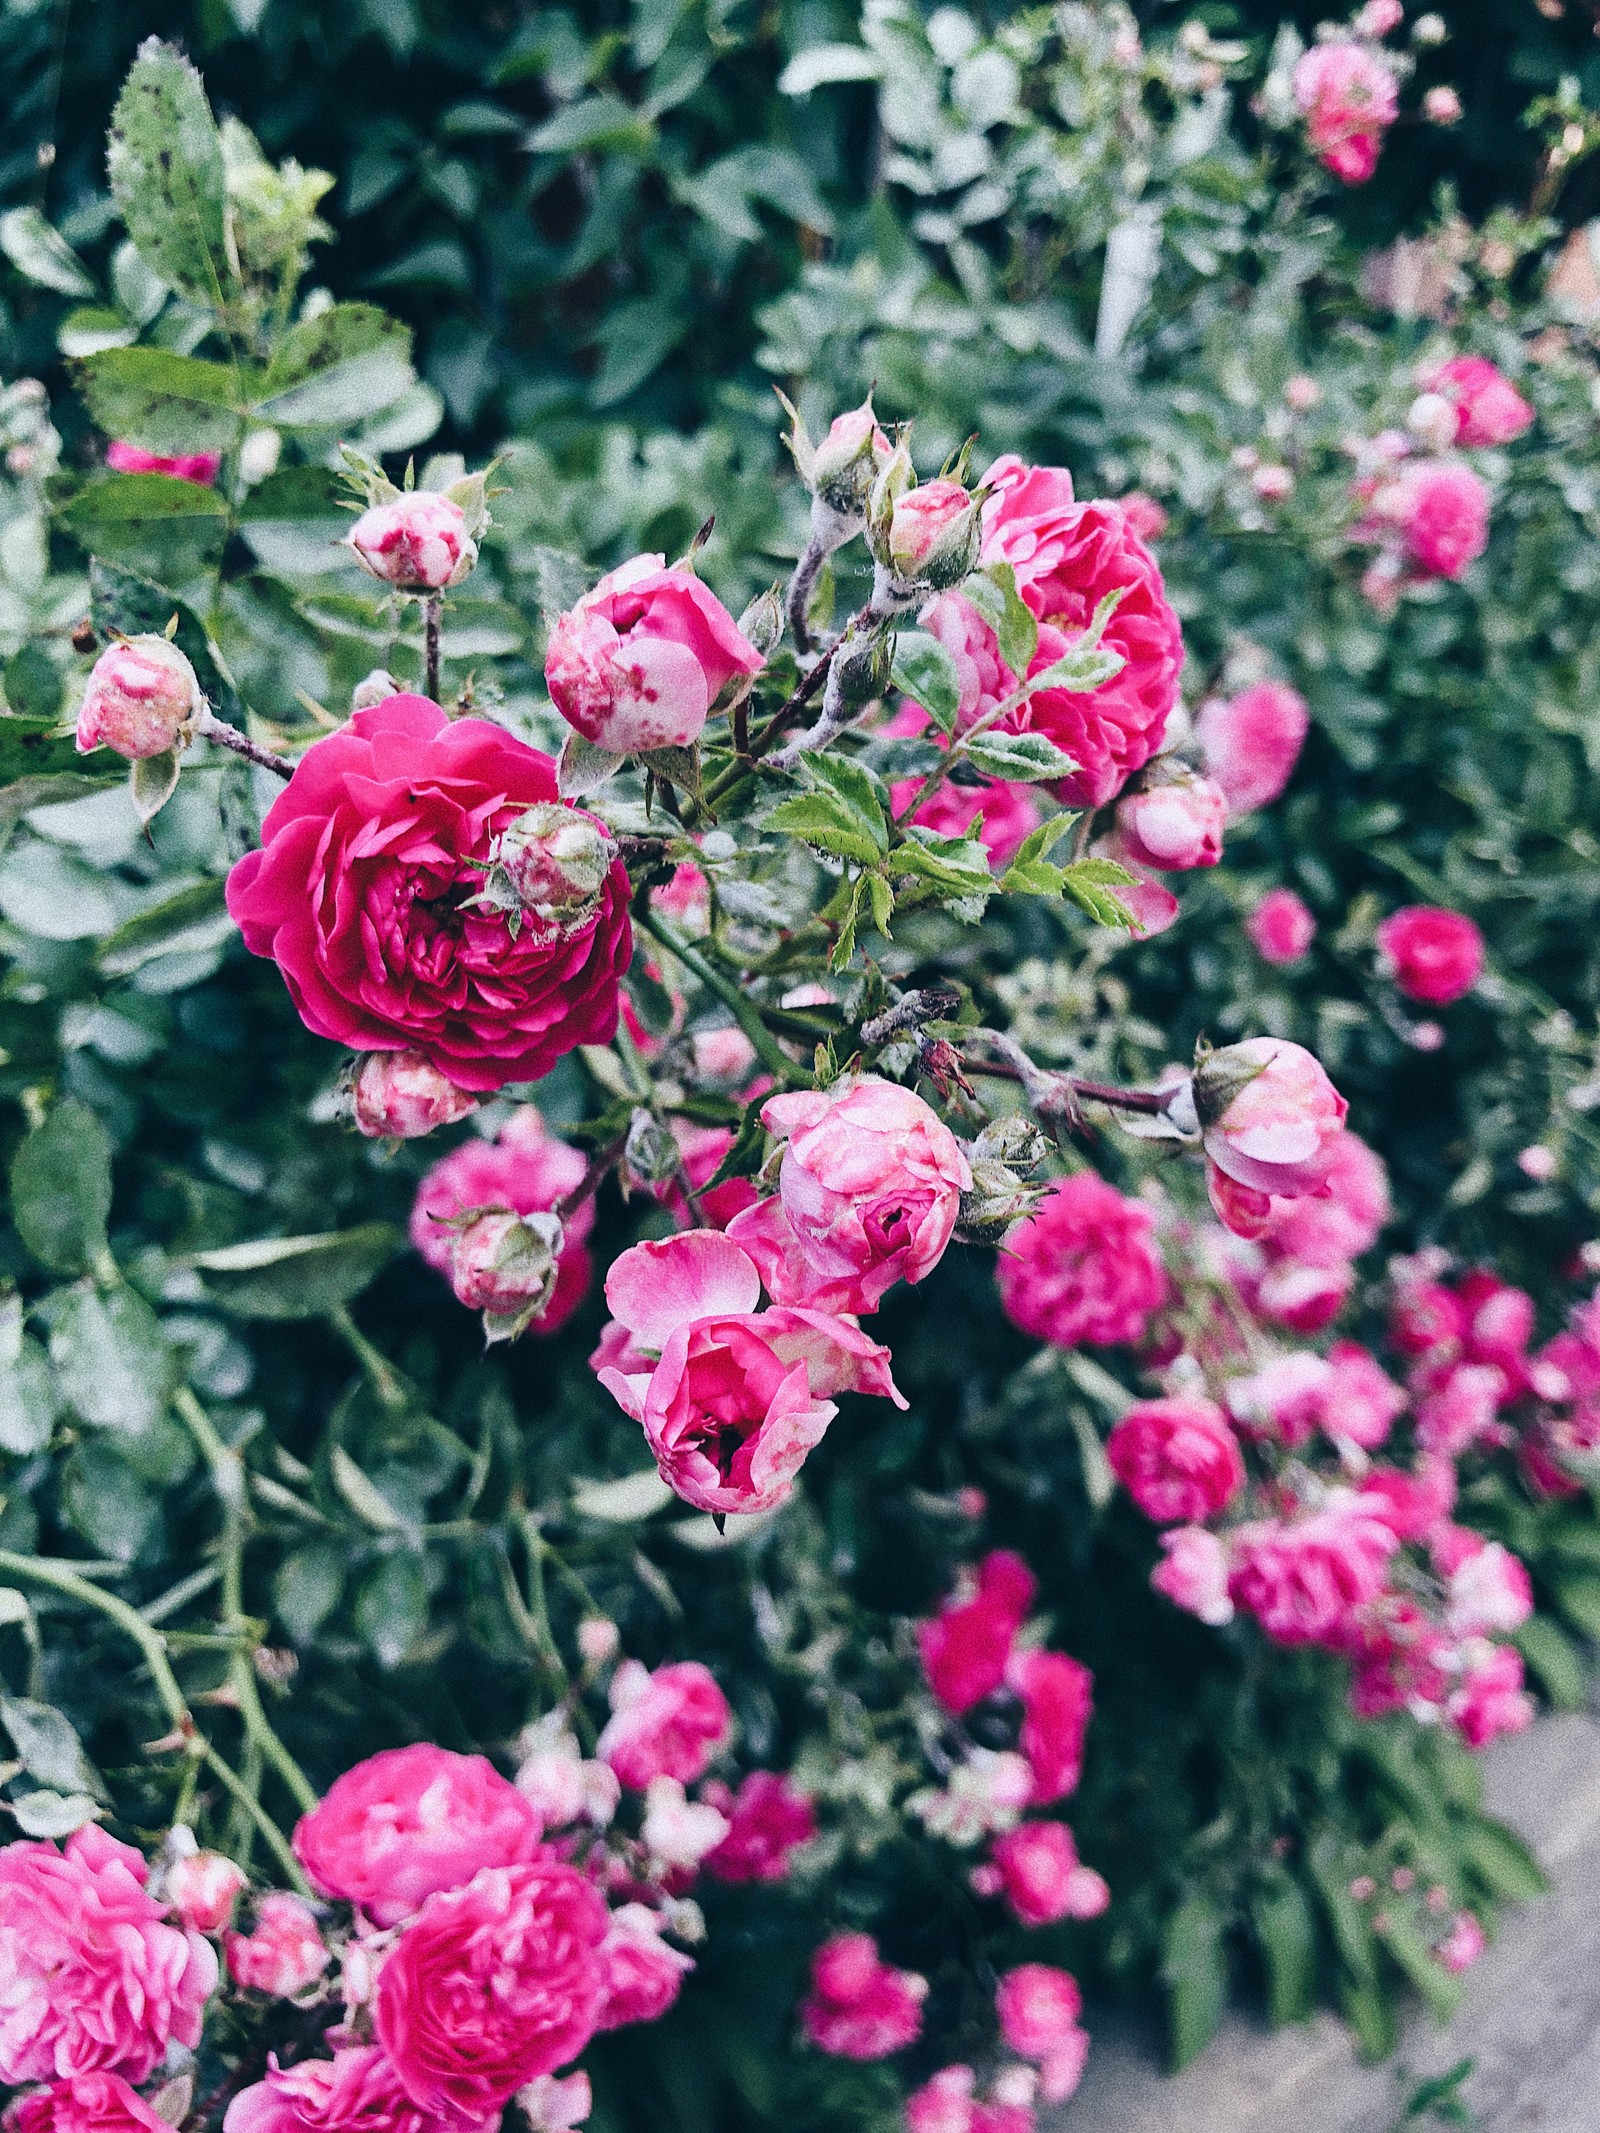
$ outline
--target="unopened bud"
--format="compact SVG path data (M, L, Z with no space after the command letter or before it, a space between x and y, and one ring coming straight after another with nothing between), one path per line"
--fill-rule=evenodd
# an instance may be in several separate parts
M965 1241L984 1244L997 1243L1015 1223L1033 1213L1044 1196L1045 1187L1028 1183L1004 1162L974 1157L970 1159L971 1188L961 1194L957 1234Z
M414 1049L358 1055L341 1090L351 1122L362 1135L373 1138L408 1139L419 1137L467 1116L477 1108L478 1098L453 1085L428 1058Z
M1294 1198L1313 1191L1323 1182L1332 1163L1348 1106L1316 1059L1301 1046L1275 1038L1255 1038L1204 1054L1197 1060L1192 1079L1192 1095L1207 1156L1227 1178L1258 1193Z
M872 486L882 465L890 458L892 448L878 424L869 399L859 407L837 416L813 456L810 474L806 477L816 499L828 510L861 525Z
M617 845L597 818L559 802L540 802L528 808L502 832L492 848L483 890L473 902L506 913L513 937L528 922L541 939L575 931L591 919L602 898L610 869L619 854Z
M587 1664L594 1666L605 1664L615 1657L620 1647L621 1637L618 1625L607 1617L587 1617L578 1624L576 1634L578 1650Z
M1251 476L1251 488L1258 497L1267 502L1283 502L1292 494L1295 486L1294 475L1288 467L1275 463L1259 466Z
M644 1187L653 1187L665 1183L676 1175L683 1159L676 1137L642 1105L633 1111L624 1149L624 1163L631 1179Z
M147 760L186 745L205 700L189 658L163 635L144 635L113 644L99 657L89 677L77 720L77 750L82 753L104 745L129 761Z
M1143 773L1137 790L1125 793L1116 808L1115 828L1122 847L1133 864L1169 872L1216 865L1221 858L1228 810L1227 794L1216 781L1197 772L1174 756L1158 756Z
M745 637L764 657L770 654L782 638L785 625L784 605L779 588L771 586L749 603L739 618L738 628Z
M416 490L370 507L353 526L347 543L370 574L398 590L422 593L440 591L461 582L477 561L477 549L461 504L442 494Z
M453 1291L462 1305L485 1313L485 1329L491 1340L513 1337L548 1308L555 1286L564 1239L561 1221L553 1212L535 1212L522 1217L503 1207L468 1212L456 1225L452 1246L450 1276Z
M1427 89L1422 100L1423 115L1431 123L1446 126L1457 124L1463 116L1463 105L1459 94L1453 86L1438 85Z
M1417 18L1411 30L1412 41L1420 47L1435 47L1445 42L1449 34L1448 27L1443 17L1435 12L1429 12Z
M1034 1171L1049 1153L1051 1144L1045 1133L1031 1118L1019 1113L999 1117L986 1124L972 1143L969 1152L971 1160L999 1163L1024 1176Z
M829 697L842 708L856 709L881 697L889 686L892 670L894 639L890 631L868 627L858 629L853 621L836 649L829 679Z
M1307 374L1299 373L1290 377L1285 384L1283 395L1286 404L1296 413L1308 413L1319 404L1322 396L1320 385L1315 378Z
M906 593L943 591L961 583L977 565L982 530L980 504L961 483L941 478L913 487L896 487L891 480L901 455L898 451L880 476L871 501L868 524L869 547L892 592L903 602Z
M237 1897L247 1885L247 1877L232 1859L213 1851L198 1850L175 1857L165 1870L165 1898L189 1929L208 1936L220 1933L231 1921Z

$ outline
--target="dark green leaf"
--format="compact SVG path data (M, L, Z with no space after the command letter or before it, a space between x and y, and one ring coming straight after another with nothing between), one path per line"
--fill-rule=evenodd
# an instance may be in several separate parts
M224 883L219 879L210 879L182 890L124 923L101 943L95 960L109 976L126 976L157 956L211 946L232 931L224 905Z
M226 1309L242 1318L295 1319L323 1315L358 1294L379 1272L403 1242L399 1232L384 1223L371 1223L347 1231L252 1242L197 1254L192 1262L205 1274L207 1288Z
M1581 1655L1569 1637L1545 1615L1536 1614L1516 1633L1513 1641L1521 1651L1540 1688L1553 1704L1560 1709L1581 1709L1587 1693L1587 1675Z
M53 725L60 715L64 690L64 678L61 669L41 644L30 642L19 648L5 663L4 682L6 704L12 714Z
M22 1143L11 1169L12 1213L18 1231L34 1256L58 1272L76 1274L90 1267L105 1253L112 1186L110 1141L97 1115L74 1097L56 1105L44 1121Z
M67 1462L62 1475L61 1496L64 1515L93 1552L120 1562L133 1562L150 1547L162 1524L159 1498L107 1441L80 1443Z
M163 454L225 451L240 438L244 411L251 405L257 379L228 366L158 348L137 346L106 349L73 362L73 374L99 427L109 435Z
M175 48L151 38L141 47L117 103L110 132L108 162L112 192L134 245L150 269L167 285L202 303L211 303L233 280L225 242L225 174L221 140L198 72Z

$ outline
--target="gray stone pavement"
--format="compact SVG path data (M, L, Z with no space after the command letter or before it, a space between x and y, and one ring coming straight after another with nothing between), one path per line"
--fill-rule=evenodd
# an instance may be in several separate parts
M1518 1829L1536 1851L1554 1883L1549 1896L1505 1912L1497 1939L1472 1972L1465 1999L1448 2027L1439 2030L1420 2012L1409 2025L1399 2059L1420 2079L1472 2057L1475 2069L1462 2092L1482 2133L1600 2133L1600 1722L1588 1714L1547 1717L1524 1735L1495 1744L1485 1757L1486 1805ZM1046 2120L1047 2133L1392 2133L1404 2094L1393 2065L1362 2066L1343 2027L1329 2017L1274 2034L1234 2016L1203 2059L1175 2079L1161 2075L1154 2035L1131 2020L1090 2011L1093 2050L1078 2096Z

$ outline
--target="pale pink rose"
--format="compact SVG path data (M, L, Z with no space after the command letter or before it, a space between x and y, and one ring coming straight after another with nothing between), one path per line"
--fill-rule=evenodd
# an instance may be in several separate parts
M788 1499L803 1461L838 1412L833 1396L848 1389L906 1402L893 1383L888 1350L866 1337L853 1320L798 1306L756 1310L760 1285L756 1266L731 1238L707 1229L633 1247L615 1262L607 1279L607 1298L632 1343L614 1361L604 1342L594 1361L600 1381L643 1429L662 1476L682 1499L714 1514L772 1509ZM659 1360L652 1365L647 1351L660 1347Z
M659 1776L652 1778L646 1792L645 1812L641 1827L641 1840L651 1858L663 1866L689 1873L696 1872L704 1858L728 1835L729 1823L719 1810L708 1802L688 1800L683 1785L673 1777Z
M659 1916L643 1904L629 1903L612 1912L609 1929L599 1952L605 1990L596 2026L600 2031L661 2018L677 1999L684 1977L695 1967L692 1959L663 1940Z
M728 1821L728 1833L703 1862L712 1878L731 1883L777 1883L789 1878L795 1853L818 1835L818 1824L813 1800L782 1774L758 1770L745 1776L736 1794L713 1780L702 1788L702 1799L719 1809Z
M478 1106L479 1098L454 1086L425 1055L410 1049L360 1055L350 1083L351 1116L357 1130L366 1137L401 1139L417 1138L469 1115Z
M75 2075L20 2095L5 2112L3 2122L7 2133L170 2133L170 2127L121 2076L103 2070Z
M1163 756L1144 775L1147 781L1137 791L1125 792L1116 807L1115 823L1123 848L1135 864L1170 872L1217 865L1221 857L1229 803L1222 787L1211 778L1197 775Z
M823 1275L789 1220L780 1193L751 1200L727 1221L726 1232L758 1269L761 1286L775 1303L858 1317L874 1313L880 1300L875 1286L854 1272L837 1278Z
M1002 2040L1019 2057L1037 2062L1040 2070L1040 2094L1046 2102L1061 2103L1077 2088L1089 2042L1080 2025L1082 1998L1076 1981L1066 1970L1030 1962L1002 1974L995 1999Z
M1281 887L1267 891L1260 899L1245 921L1245 931L1263 960L1275 966L1291 965L1304 957L1316 935L1316 921L1304 901L1292 890Z
M1384 133L1398 115L1397 85L1392 69L1373 45L1346 39L1314 44L1297 62L1293 78L1294 99L1307 122L1308 143L1326 167L1345 184L1363 183L1373 176Z
M435 1163L420 1183L410 1216L409 1241L430 1266L450 1277L455 1243L454 1219L471 1210L495 1207L521 1217L550 1211L581 1182L587 1165L581 1152L549 1134L536 1107L526 1104L514 1110L493 1143L473 1136ZM592 1262L585 1244L595 1220L592 1197L566 1215L552 1299L528 1330L538 1336L553 1333L572 1316L584 1299L592 1279Z
M966 576L976 562L980 532L979 508L961 482L940 478L916 485L895 498L879 554L896 580L904 584L948 588Z
M1223 1390L1229 1414L1251 1436L1296 1450L1307 1442L1321 1423L1334 1372L1327 1358L1304 1350L1272 1356L1249 1375L1231 1379ZM1186 1514L1196 1520L1208 1514L1202 1509Z
M1284 387L1284 400L1291 410L1299 414L1309 413L1321 402L1322 390L1317 380L1308 374L1298 373L1289 378Z
M1222 1512L1244 1488L1245 1474L1238 1442L1221 1409L1209 1398L1186 1396L1135 1402L1116 1424L1105 1447L1110 1466L1139 1508L1157 1524L1197 1523Z
M1259 1319L1304 1336L1322 1330L1338 1316L1354 1286L1355 1269L1347 1264L1325 1267L1284 1259L1268 1266L1250 1296L1251 1309Z
M1517 1165L1524 1175L1539 1183L1548 1182L1557 1175L1560 1165L1556 1152L1543 1143L1533 1143L1520 1150L1516 1158Z
M1464 996L1475 985L1485 966L1485 948L1482 932L1469 917L1441 907L1407 905L1379 924L1376 936L1381 963L1406 997L1432 1004L1448 1004Z
M1021 1923L1030 1926L1048 1925L1067 1917L1085 1919L1100 1915L1109 1904L1109 1892L1102 1877L1080 1863L1071 1831L1060 1821L1026 1822L996 1838L990 1856L999 1880L998 1888Z
M229 1972L239 1986L277 1998L292 1998L309 1989L323 1974L331 1957L313 1912L298 1896L275 1891L261 1897L256 1905L257 1923L250 1935L230 1931L225 1942Z
M1454 1634L1464 1637L1510 1634L1528 1620L1534 1606L1531 1582L1526 1566L1500 1543L1487 1541L1475 1534L1466 1537L1477 1545L1461 1555L1449 1571L1445 1621Z
M1033 2069L1009 2068L996 2076L988 2103L975 2101L976 2076L971 2066L958 2064L944 2067L906 2099L905 2114L906 2133L1034 2133L1036 2121L1031 2105ZM1027 2096L1011 2094L1017 2073L1027 2073L1030 2083Z
M997 1260L996 1273L1003 1309L1021 1331L1064 1348L1084 1344L1101 1346L1141 1340L1167 1293L1167 1277L1154 1241L1154 1215L1145 1204L1127 1198L1087 1170L1054 1184L1031 1216L1012 1229Z
M1148 544L1160 539L1168 529L1169 514L1159 501L1143 491L1133 489L1116 500L1131 530L1142 541Z
M378 1974L375 2031L409 2097L425 2109L472 2125L491 2117L525 2084L572 2062L591 2039L605 1998L605 1973L600 1951L611 1923L599 1893L572 1867L551 1860L482 1870L467 1886L432 1894L406 1926Z
M167 1900L187 1929L210 1936L219 1933L231 1920L237 1896L247 1885L248 1878L234 1861L214 1851L200 1850L175 1858L166 1869L164 1887Z
M1463 116L1464 108L1459 92L1450 85L1440 84L1431 87L1424 92L1421 106L1424 117L1431 123L1447 126L1457 124Z
M519 2091L517 2100L532 2133L570 2133L589 2118L593 2107L592 2089L588 2075L581 2070L565 2077L547 2075L538 2077Z
M417 1909L430 1893L463 1885L483 1867L521 1864L540 1856L542 1827L532 1805L486 1759L419 1744L370 1756L337 1779L318 1806L303 1816L294 1833L294 1849L314 1886L323 1894L351 1901L381 1927L392 1926Z
M663 555L639 555L604 578L554 624L546 654L545 679L557 711L584 738L601 748L624 754L691 745L698 739L714 702L732 678L759 672L765 661L717 599L687 566L666 567Z
M1265 681L1249 686L1232 699L1210 698L1197 713L1195 729L1208 776L1222 788L1232 817L1247 814L1276 800L1285 788L1297 762L1309 728L1309 710L1303 697L1285 682Z
M655 1777L666 1776L688 1785L701 1777L729 1738L732 1722L729 1705L708 1668L697 1661L676 1662L651 1671L631 1659L618 1667L610 1688L612 1715L600 1737L596 1752L627 1788L644 1792Z
M1213 1162L1208 1161L1203 1165L1209 1203L1218 1220L1232 1235L1248 1241L1260 1238L1271 1225L1276 1202L1267 1194L1242 1185L1218 1170Z
M866 1934L845 1932L819 1946L811 1965L811 1990L799 2013L808 2038L829 2055L860 2061L880 2059L906 2047L920 2035L927 1980L915 1973L897 1970L883 1963L875 1942Z
M1449 1366L1417 1401L1417 1436L1424 1450L1454 1459L1479 1443L1493 1438L1505 1381L1496 1365L1461 1362Z
M762 1122L784 1145L779 1188L785 1212L803 1249L825 1279L855 1279L877 1300L895 1281L920 1282L941 1259L955 1226L962 1192L971 1188L971 1173L962 1145L920 1096L874 1075L845 1076L826 1090L773 1097L762 1107Z
M159 635L146 635L115 642L100 655L90 673L76 720L76 749L84 753L104 745L128 761L146 760L183 746L204 701L193 667L176 645Z
M1520 1732L1533 1722L1534 1706L1523 1687L1523 1663L1521 1654L1509 1645L1486 1647L1482 1661L1468 1670L1447 1701L1448 1714L1468 1746L1479 1750L1501 1735Z
M545 1830L562 1829L582 1819L601 1829L610 1824L620 1800L620 1782L607 1764L584 1758L575 1737L564 1731L550 1738L539 1728L540 1740L519 1764L515 1777L516 1788L529 1802Z
M222 455L208 452L167 456L152 452L123 440L115 440L106 448L105 463L112 471L124 473L152 473L165 475L204 487L214 486L220 469Z
M1422 378L1425 389L1450 401L1456 416L1454 442L1467 448L1505 445L1523 434L1534 422L1534 410L1490 360L1477 356L1459 356L1443 363Z
M1353 19L1352 27L1360 36L1374 40L1381 39L1400 25L1404 18L1403 0L1366 0Z
M958 1718L1003 1685L1017 1635L1037 1595L1036 1580L1021 1557L1009 1551L992 1551L977 1567L975 1577L969 1573L935 1618L917 1624L918 1645L931 1690L943 1709Z
M1482 1955L1487 1945L1486 1937L1478 1918L1471 1911L1461 1910L1455 1915L1448 1933L1433 1951L1436 1960L1450 1973L1458 1974L1472 1967Z
M355 521L347 543L370 574L396 589L418 592L436 592L461 582L477 560L477 545L468 532L464 508L446 495L414 490L368 509Z
M138 2083L152 2072L172 2040L192 2050L199 2042L205 2004L218 1980L216 1953L202 1936L164 1923L163 1908L146 1893L147 1864L139 1853L92 1824L69 1838L62 1852L53 1843L20 1841L0 1848L0 2080L11 2086L109 2070Z
M1159 1536L1164 1557L1151 1574L1151 1585L1182 1610L1193 1615L1210 1626L1221 1626L1232 1620L1235 1610L1229 1591L1230 1566L1224 1542L1203 1527L1178 1527Z
M1341 1267L1370 1250L1392 1214L1387 1175L1382 1159L1348 1127L1334 1142L1331 1159L1320 1189L1311 1195L1274 1201L1265 1240L1271 1256L1312 1266Z
M1207 1157L1238 1184L1279 1197L1293 1197L1315 1190L1325 1180L1333 1163L1348 1106L1316 1059L1302 1047L1277 1038L1252 1038L1211 1053L1195 1071L1193 1087Z
M1320 1423L1328 1435L1371 1451L1385 1441L1394 1422L1407 1406L1407 1394L1383 1370L1372 1355L1357 1343L1341 1340L1330 1346L1327 1359L1332 1371L1321 1402Z
M1020 1700L1024 1711L1018 1743L1031 1775L1030 1806L1051 1805L1075 1791L1081 1775L1085 1736L1092 1709L1092 1674L1080 1662L1062 1653L1033 1649L1014 1651L1007 1665L1005 1684Z
M1397 1540L1393 1532L1358 1501L1287 1522L1263 1521L1241 1527L1233 1537L1234 1559L1229 1591L1237 1606L1254 1615L1268 1634L1281 1643L1337 1646L1350 1630L1353 1616L1380 1593Z

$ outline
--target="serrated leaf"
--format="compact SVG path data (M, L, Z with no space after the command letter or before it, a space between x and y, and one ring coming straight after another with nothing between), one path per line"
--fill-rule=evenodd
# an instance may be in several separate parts
M109 435L165 455L226 450L238 439L252 396L253 378L222 364L153 347L114 347L75 360L70 368L97 424Z
M269 396L284 393L356 359L380 353L397 354L409 370L412 344L411 329L376 305L360 302L338 303L289 329L274 354L262 387ZM372 411L370 406L355 413Z
M567 734L558 763L558 786L563 799L579 799L600 788L619 770L627 759L623 755L601 748L574 732Z
M898 636L891 678L894 686L916 701L947 735L954 730L960 707L960 677L953 657L941 642L923 631L907 631Z
M650 1518L675 1500L673 1491L655 1470L651 1469L611 1481L575 1480L572 1489L572 1506L579 1515L601 1523L632 1524Z
M102 527L129 528L176 518L226 520L228 506L215 490L177 477L158 473L114 474L83 489L64 506L59 516L80 538Z
M906 830L904 843L892 854L891 867L895 873L907 872L956 897L989 896L996 888L986 849L978 837L944 838L923 826L912 823Z
M1062 870L1061 893L1100 925L1131 932L1134 922L1131 912L1113 893L1115 886L1135 886L1134 877L1114 863L1090 859L1077 862Z
M64 1839L99 1818L101 1810L93 1799L83 1794L63 1795L52 1790L39 1790L6 1803L24 1836L35 1839Z
M641 753L637 759L639 764L665 783L698 798L701 788L700 756L698 746L666 747Z
M11 1168L12 1218L25 1244L37 1259L58 1272L76 1274L90 1267L105 1253L112 1189L110 1140L98 1116L75 1097L60 1102L21 1144Z
M84 1793L104 1799L107 1795L102 1779L89 1761L71 1723L60 1710L51 1705L23 1698L0 1697L0 1721L9 1735L25 1771L41 1786L60 1793Z
M363 1523L378 1531L399 1531L405 1529L408 1522L341 1445L334 1444L329 1455L330 1476L337 1493Z
M1000 597L999 615L994 623L1001 660L1020 679L1025 677L1038 648L1038 622L1017 591L1014 568L1008 563L997 562L987 566L983 574L998 590Z
M895 905L894 893L889 882L881 874L874 872L865 876L866 890L873 923L880 935L890 939L890 925Z
M233 279L225 237L226 178L221 140L198 72L175 47L151 37L141 47L115 106L108 144L108 168L112 192L134 246L149 268L167 285L204 304L211 304Z
M840 972L847 968L855 953L857 932L867 877L863 875L855 879L850 902L828 961L829 971ZM825 1048L819 1045L817 1049L820 1054Z
M366 1287L402 1244L400 1233L388 1224L372 1223L344 1231L256 1241L194 1254L190 1262L207 1277L206 1288L226 1310L243 1317L288 1320L320 1316L348 1301Z
M30 283L73 298L96 294L96 282L68 244L35 206L13 208L0 216L0 250Z
M1024 840L1000 882L1001 892L1036 895L1052 898L1061 895L1065 871L1046 856L1077 821L1077 814L1064 813L1047 819Z
M813 790L783 802L768 818L768 826L797 836L821 850L868 866L889 852L889 795L881 780L860 765L842 758L819 755L805 759Z
M975 735L959 745L966 760L987 776L1015 782L1037 782L1066 777L1081 767L1044 734L1033 732L1011 734L991 730Z

